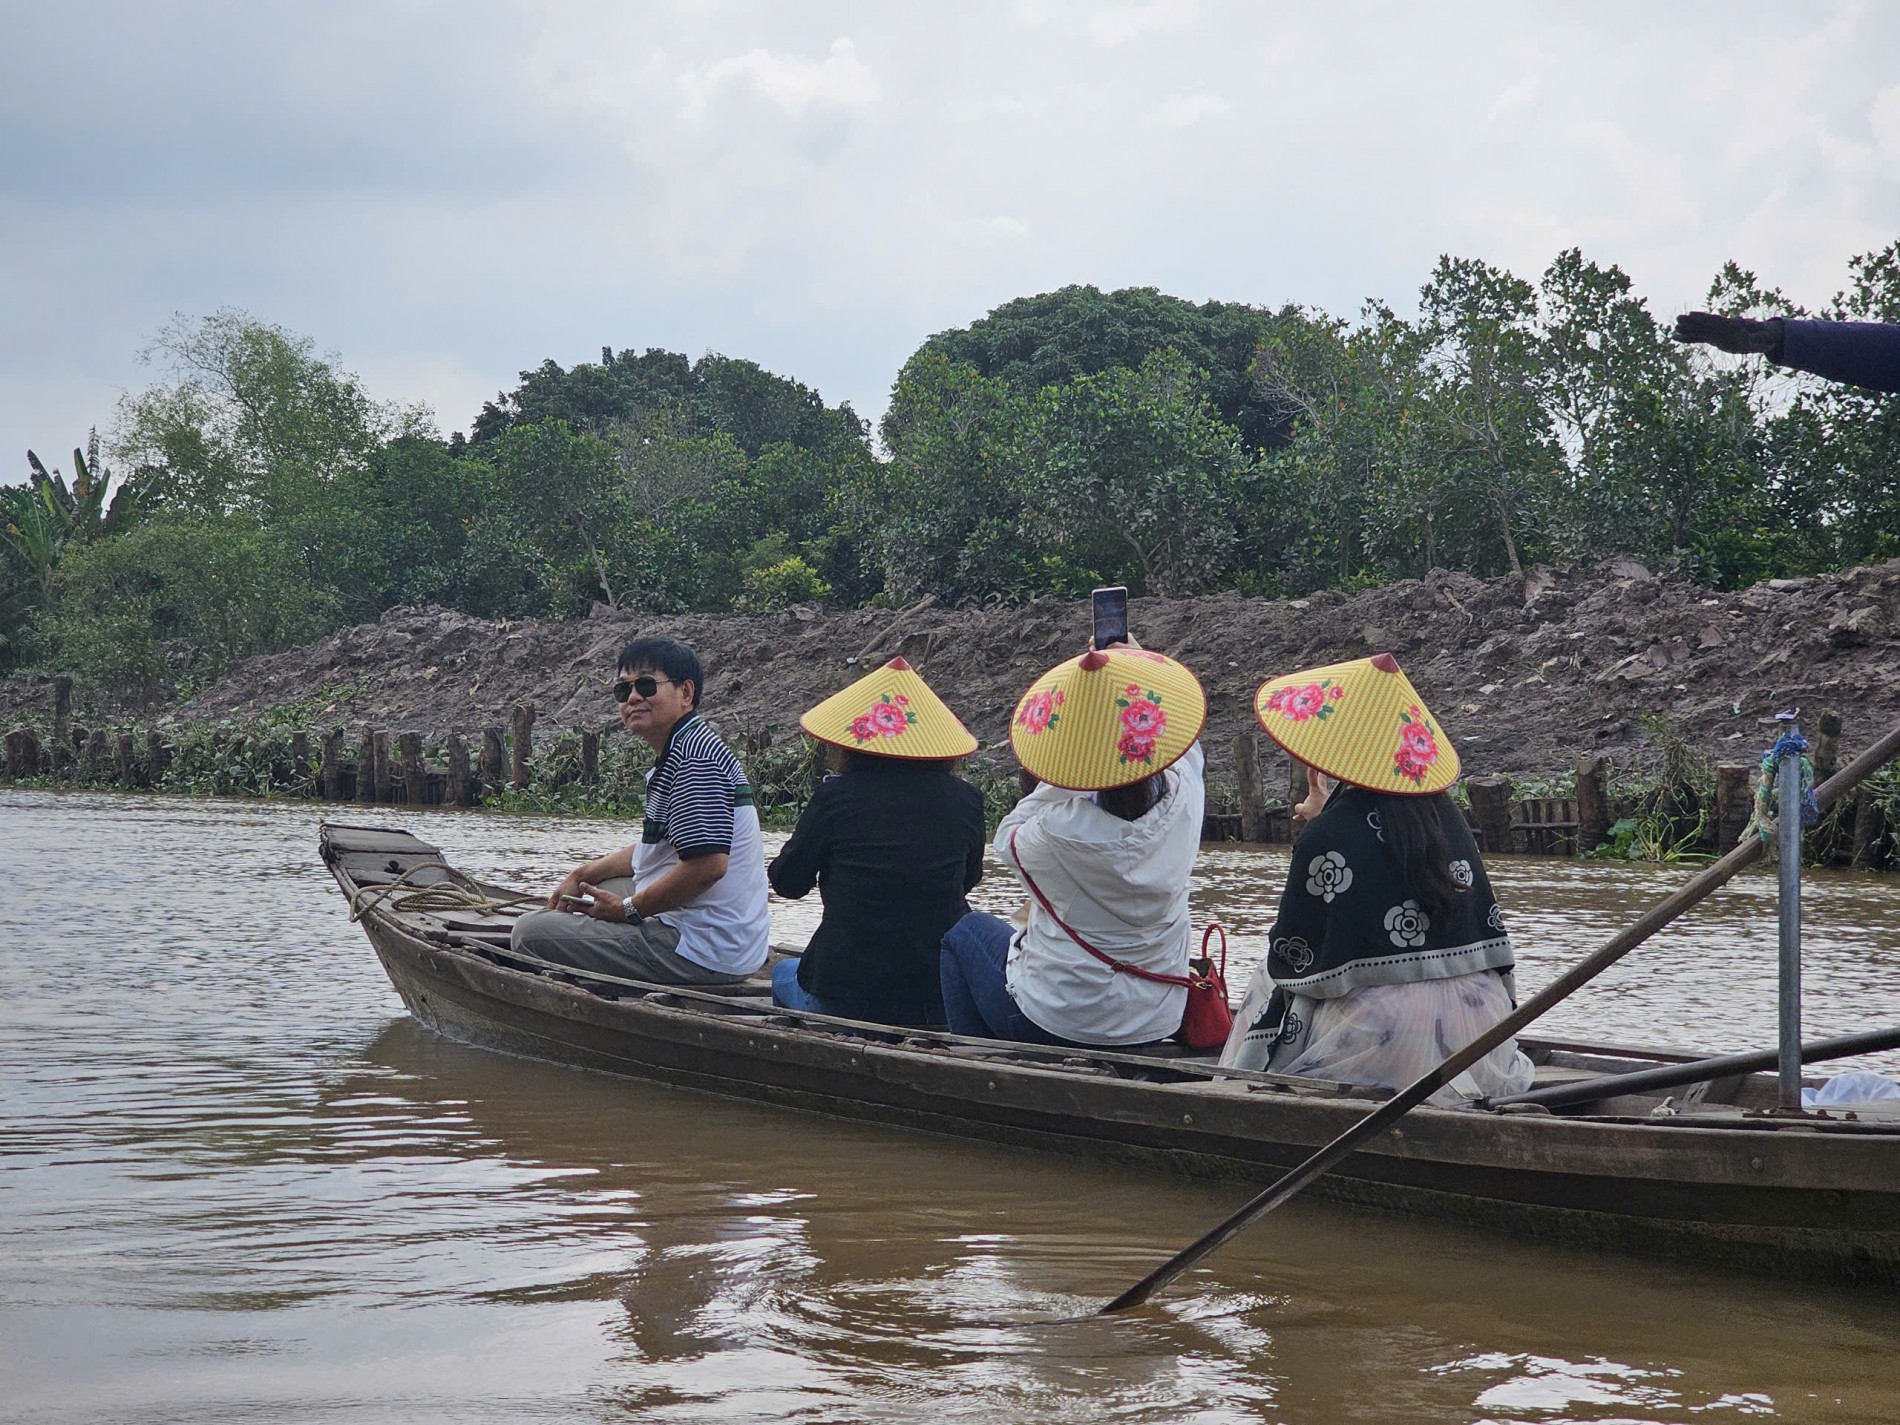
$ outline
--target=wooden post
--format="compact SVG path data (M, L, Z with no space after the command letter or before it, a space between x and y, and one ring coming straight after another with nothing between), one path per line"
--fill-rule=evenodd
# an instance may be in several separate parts
M292 732L291 743L291 758L293 765L292 795L311 796L314 791L308 731Z
M145 750L145 776L147 785L158 788L163 782L165 777L168 755L161 733L156 729L148 729Z
M1590 755L1579 759L1576 766L1576 803L1578 824L1576 850L1579 855L1587 854L1607 840L1611 823L1608 792L1608 761L1602 755Z
M531 702L516 703L510 721L510 728L512 736L512 786L518 790L525 789L531 780L533 751L532 733L536 715L535 705Z
M498 791L503 787L505 778L505 757L503 729L495 724L483 727L480 766L481 792L486 793Z
M135 740L131 732L120 732L116 738L116 748L117 780L122 786L132 787L138 784Z
M1716 848L1724 854L1736 844L1753 815L1754 781L1757 770L1755 764L1722 764L1716 768L1716 793L1714 813Z
M365 725L359 741L356 765L356 800L363 805L373 803L376 799L375 765L375 733Z
M393 785L389 752L389 735L387 730L373 730L371 739L373 792L374 800L379 804L389 804L393 799Z
M1818 731L1812 757L1814 773L1814 784L1818 785L1832 777L1837 769L1839 739L1844 720L1839 712L1830 710L1822 713L1818 720Z
M84 748L82 768L84 777L88 782L95 781L103 777L109 764L110 754L106 731L102 729L95 729L90 732Z
M71 676L61 675L53 679L54 703L52 741L56 768L71 759L72 744L71 711L73 680Z
M404 781L405 804L416 808L426 804L427 780L422 758L422 739L419 731L403 731L398 736L399 757Z
M1252 730L1243 730L1234 737L1234 749L1242 840L1248 843L1259 843L1265 840L1265 801L1261 784L1258 743Z
M584 729L581 734L581 769L580 778L583 785L591 787L599 784L599 732L594 729Z
M1853 806L1849 803L1835 806L1807 835L1807 847L1812 859L1823 865L1837 864L1845 855L1851 855L1851 842ZM1826 710L1819 716L1812 754L1815 785L1822 783L1834 774L1838 761L1838 746L1843 720L1838 711Z
M1856 793L1852 845L1852 865L1858 869L1877 869L1885 859L1886 819L1878 799L1864 788Z
M344 730L340 727L334 727L324 733L320 745L320 790L324 799L334 802L342 800L342 749Z
M473 779L467 739L458 733L452 733L446 738L445 749L447 773L444 800L447 805L465 807L475 804Z
M1466 786L1471 806L1477 818L1482 850L1489 855L1514 850L1510 811L1512 784L1507 775L1495 775L1467 777Z

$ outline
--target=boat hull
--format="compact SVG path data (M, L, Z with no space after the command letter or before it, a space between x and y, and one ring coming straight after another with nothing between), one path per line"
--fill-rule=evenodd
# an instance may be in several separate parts
M393 985L419 1021L458 1042L745 1099L913 1129L1263 1183L1299 1161L1377 1106L1367 1099L1293 1091L1274 1084L1198 1077L1159 1083L1089 1059L1011 1058L1008 1048L874 1029L845 1033L793 1016L686 994L622 992L509 966L475 949L439 944L393 919L370 912L361 921ZM1763 1127L1651 1125L1536 1114L1506 1115L1420 1109L1315 1184L1329 1198L1594 1247L1717 1261L1728 1267L1895 1288L1900 1276L1900 1136Z

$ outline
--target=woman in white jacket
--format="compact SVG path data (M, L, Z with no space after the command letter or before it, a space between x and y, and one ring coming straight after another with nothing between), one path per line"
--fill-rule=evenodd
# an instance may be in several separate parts
M1017 705L1011 741L1026 771L1040 782L999 825L994 848L1021 878L1029 900L1021 926L977 911L962 918L944 938L940 974L950 1029L963 1034L1058 1045L1131 1046L1162 1040L1180 1027L1188 991L1175 981L1187 974L1191 943L1187 886L1199 844L1205 806L1202 752L1197 741L1205 716L1205 698L1192 674L1178 663L1138 648L1120 646L1067 661L1039 679Z

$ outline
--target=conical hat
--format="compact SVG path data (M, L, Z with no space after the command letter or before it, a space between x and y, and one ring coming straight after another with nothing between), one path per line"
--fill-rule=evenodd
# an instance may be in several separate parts
M1091 651L1054 667L1037 680L1018 703L1010 729L1011 745L1023 766L1043 781L1073 790L1101 790L1134 783L1171 765L1194 743L1205 721L1207 699L1191 671L1161 654L1116 646L1106 651Z
M913 668L899 656L821 702L803 715L799 723L805 732L820 741L866 754L905 759L946 759L966 756L976 750L977 741Z
M1265 731L1294 757L1332 777L1373 791L1420 796L1441 791L1455 783L1461 766L1456 751L1392 656L1387 653L1278 677L1265 682L1255 695L1255 713Z

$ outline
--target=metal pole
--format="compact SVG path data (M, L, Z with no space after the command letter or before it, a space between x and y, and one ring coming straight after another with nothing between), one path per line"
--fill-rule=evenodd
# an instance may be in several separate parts
M1801 1028L1800 873L1803 835L1799 730L1792 714L1782 714L1783 738L1796 740L1794 746L1784 749L1777 766L1779 869L1779 1036L1778 1071L1779 1105L1783 1110L1801 1110Z

